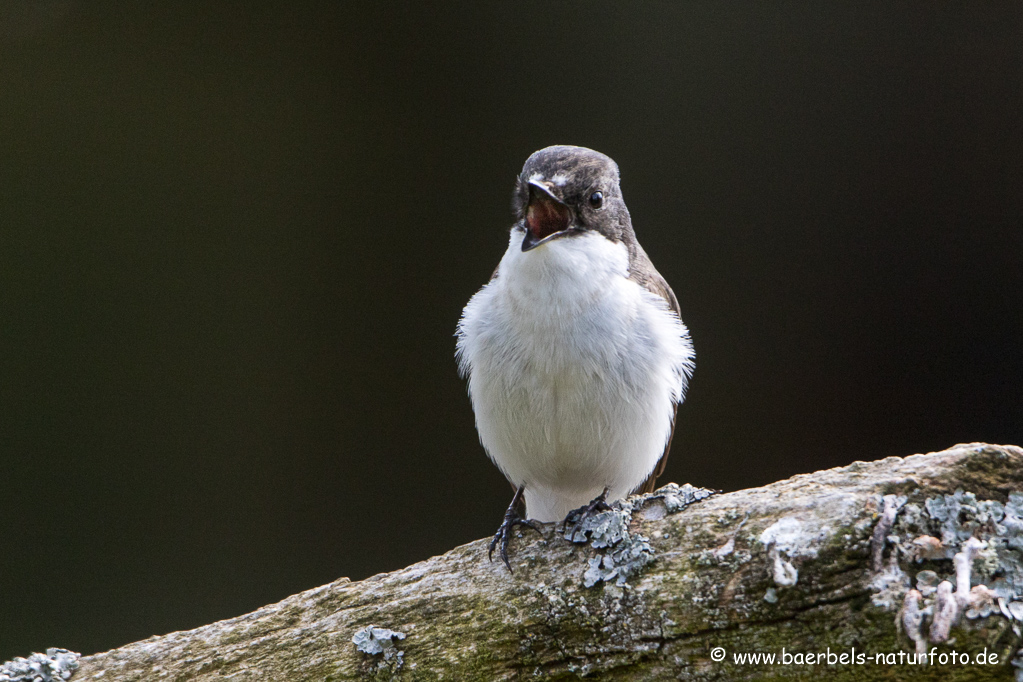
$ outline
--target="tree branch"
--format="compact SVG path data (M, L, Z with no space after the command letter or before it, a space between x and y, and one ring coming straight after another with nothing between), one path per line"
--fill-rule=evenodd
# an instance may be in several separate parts
M865 463L798 476L764 487L717 495L686 506L699 491L671 485L587 522L587 544L572 544L546 524L544 540L528 531L512 543L513 575L499 562L488 562L485 541L473 542L408 568L353 583L345 578L247 614L190 631L156 637L82 659L72 679L111 682L167 680L494 680L595 678L605 680L728 680L813 679L825 673L832 680L1012 680L1023 612L1023 449L970 443L939 453ZM775 654L775 664L741 662L736 655ZM923 666L906 662L918 650L931 659ZM998 663L975 662L984 648ZM953 650L971 662L947 663Z

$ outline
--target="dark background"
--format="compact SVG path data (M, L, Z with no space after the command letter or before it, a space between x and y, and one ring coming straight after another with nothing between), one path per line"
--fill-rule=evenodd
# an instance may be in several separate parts
M556 142L591 146L615 157L640 240L677 294L697 348L697 367L665 479L731 490L853 461L937 450L963 441L1023 442L1023 316L1019 302L1023 277L1023 8L1005 3L738 3L428 3L360 6L332 3L91 3L15 0L0 8L0 660L58 645L87 653L236 615L337 578L397 569L494 531L511 493L478 444L470 406L453 360L453 330L464 302L486 281L505 248L512 180L531 151Z

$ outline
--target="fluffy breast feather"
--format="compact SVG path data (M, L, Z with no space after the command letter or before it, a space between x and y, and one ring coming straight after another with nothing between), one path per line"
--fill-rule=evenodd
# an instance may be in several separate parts
M609 486L611 500L623 496L639 485L656 465L670 432L674 403L681 400L694 359L686 328L663 300L628 278L628 253L625 246L595 234L565 237L525 253L520 250L521 232L514 231L497 276L468 302L458 327L457 355L462 373L469 376L469 388L481 440L489 455L514 485L526 484L527 511L534 519L556 520Z

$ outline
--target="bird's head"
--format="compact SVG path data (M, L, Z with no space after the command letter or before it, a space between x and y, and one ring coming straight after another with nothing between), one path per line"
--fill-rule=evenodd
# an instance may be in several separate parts
M621 195L619 171L616 163L606 155L584 147L561 145L540 149L528 158L517 181L513 204L518 222L516 226L524 231L521 251L527 251L557 239L579 235L594 231L613 241L622 241L624 234L632 228L629 214Z

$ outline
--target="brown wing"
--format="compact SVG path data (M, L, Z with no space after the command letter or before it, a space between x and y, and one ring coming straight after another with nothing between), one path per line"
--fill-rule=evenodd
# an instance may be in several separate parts
M637 242L630 246L630 279L632 279L649 291L663 298L672 312L681 317L679 304L671 288L655 269L648 257ZM672 413L671 429L661 457L653 471L644 483L636 489L636 493L648 493L654 490L657 478L663 474L666 466L673 436L678 408L677 402Z

